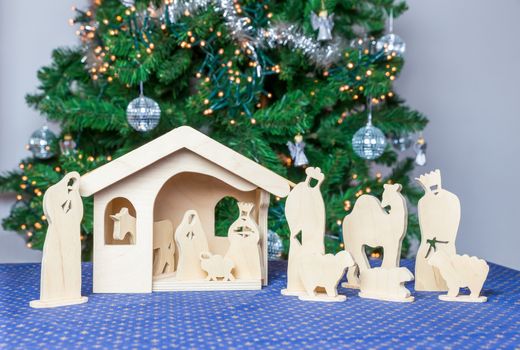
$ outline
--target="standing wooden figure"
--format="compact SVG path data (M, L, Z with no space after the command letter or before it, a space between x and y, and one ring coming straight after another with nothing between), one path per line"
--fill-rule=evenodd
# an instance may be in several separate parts
M306 292L305 287L301 280L298 261L302 253L313 253L324 254L325 208L322 196L321 197L320 186L324 179L324 175L319 168L310 167L306 169L306 179L295 186L288 196L285 207L285 214L290 230L290 245L288 261L287 284L287 288L280 291L285 295L300 295ZM314 186L311 183L312 180L318 181Z
M228 237L230 244L226 257L234 262L233 276L238 279L261 279L261 261L259 243L260 238L258 225L251 216L254 205L253 203L238 202L240 214L238 219L234 221L228 230Z
M382 267L387 269L399 266L402 241L405 235L407 227L407 211L406 200L401 194L401 184L385 184L381 203L376 197L369 195L364 195L358 198L351 214L344 217L342 229L346 250L351 253L358 267L349 269L347 274L348 282L347 287L358 288L360 284L357 270L362 273L370 267L365 251L365 246L376 247L383 247L384 255ZM389 205L391 209L387 212L383 209Z
M177 280L188 280L205 279L207 274L201 267L200 262L200 258L201 254L209 251L206 235L202 227L201 222L197 213L195 210L188 210L184 215L181 223L178 227L175 233L175 240L178 245L179 260L176 274Z
M425 193L418 203L418 214L421 232L421 243L417 253L415 269L415 290L420 291L444 291L448 290L448 286L442 277L438 268L429 264L426 258L427 253L430 247L428 242L434 240L440 243L435 249L442 250L449 255L457 254L455 244L461 213L460 201L456 195L442 188L441 183L441 173L438 169L427 174L422 175L417 179L424 189Z
M85 303L88 297L81 297L81 254L80 225L83 215L83 206L79 191L79 185L80 175L76 172L72 172L65 175L62 180L48 189L44 195L43 204L44 213L48 223L48 228L43 250L41 270L40 299L29 302L32 308L46 308Z

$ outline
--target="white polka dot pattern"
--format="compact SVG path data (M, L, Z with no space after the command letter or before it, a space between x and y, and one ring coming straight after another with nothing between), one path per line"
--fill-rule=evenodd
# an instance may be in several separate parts
M172 348L195 349L239 349L246 348L276 349L355 348L387 349L396 348L510 349L520 347L520 272L490 264L491 270L483 291L489 302L481 304L444 302L437 299L438 293L417 292L413 303L396 303L358 298L357 291L340 288L339 292L348 296L347 302L337 303L304 302L295 297L285 297L279 293L286 283L286 262L273 260L270 264L270 285L258 291L186 292L168 292L148 294L92 294L92 264L83 264L83 295L90 297L87 304L51 309L31 309L28 302L38 298L39 264L0 264L0 349L168 349ZM413 261L405 260L402 265L413 270Z

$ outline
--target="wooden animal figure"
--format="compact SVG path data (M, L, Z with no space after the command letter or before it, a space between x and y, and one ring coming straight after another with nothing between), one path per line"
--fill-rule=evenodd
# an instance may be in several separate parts
M132 216L129 212L128 208L124 207L119 212L114 215L110 215L110 218L114 221L113 238L116 240L121 240L125 239L126 235L129 235L129 244L135 244L136 236L136 218Z
M176 272L176 278L179 280L189 280L204 279L207 274L201 267L200 258L201 253L209 251L206 234L203 229L199 216L195 210L187 210L180 224L175 232L175 240L178 246L178 251L179 255L178 262L178 266Z
M321 197L320 186L325 177L319 168L308 167L306 170L306 179L294 187L288 196L285 207L285 214L290 231L290 245L288 261L287 284L287 288L281 291L283 295L300 295L305 293L306 291L299 274L299 269L298 265L299 257L302 253L313 253L324 254L325 208L322 196Z
M225 257L234 262L234 276L238 279L261 279L261 261L259 243L260 236L258 227L251 215L252 210L254 206L253 203L238 202L239 212L239 218L233 222L228 231L228 237L230 244Z
M438 249L430 254L427 260L430 265L438 268L442 277L446 282L448 287L448 294L438 296L440 300L449 301L472 302L484 302L488 300L486 296L479 296L489 271L489 267L486 261L473 256L452 254L451 255L444 250ZM468 287L470 291L470 295L459 295L459 290L464 287Z
M412 302L414 299L410 292L404 285L405 282L412 281L414 278L413 274L405 267L397 267L389 268L379 267L365 270L360 273L360 291L359 296L365 298L402 302Z
M302 300L325 301L342 301L346 300L346 296L337 294L337 285L344 274L346 269L354 265L355 263L350 254L344 250L334 255L332 254L306 253L301 254L299 258L298 271L307 294L298 296ZM315 292L318 287L325 288L326 294Z
M424 196L418 201L418 214L421 233L421 242L417 253L415 269L415 290L420 291L446 291L448 288L438 269L427 262L426 255L429 248L428 241L436 238L442 245L442 249L449 255L456 254L456 248L455 244L461 213L460 202L457 196L450 192L442 188L440 169L423 175L417 179L425 191Z
M169 273L175 271L175 261L174 257L175 251L175 244L173 234L173 226L169 220L154 222L153 231L153 248L154 252L153 271L153 276ZM129 244L135 244L136 240L136 218L131 215L128 208L124 207L114 215L109 216L114 222L113 239L123 241L128 234L129 236Z
M80 175L76 172L67 173L57 184L50 187L46 192L43 199L43 209L48 223L48 227L43 249L43 254L41 268L40 299L29 302L32 308L44 308L86 303L87 297L81 297L81 255L80 226L83 215L83 204L79 192L79 185Z
M369 195L364 195L358 198L351 214L344 217L343 224L343 236L346 250L351 253L358 267L350 269L347 274L348 280L348 287L359 288L359 279L357 275L370 268L365 251L365 246L376 247L383 247L384 253L382 267L387 268L398 267L399 265L402 241L405 235L407 227L407 211L406 200L401 194L401 184L385 184L381 203L376 197ZM384 210L389 206L389 211Z
M227 281L231 281L235 280L232 271L234 264L232 260L228 258L224 258L220 255L213 255L208 252L202 252L200 255L200 263L203 270L207 272L207 277L205 278L209 281L215 281L220 280Z
M153 262L153 276L170 273L175 271L175 244L174 239L173 226L170 220L164 220L160 221L154 222L153 236L154 261Z

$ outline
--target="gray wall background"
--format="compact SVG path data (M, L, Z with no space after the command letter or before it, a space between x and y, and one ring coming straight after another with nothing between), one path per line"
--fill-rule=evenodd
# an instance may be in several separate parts
M434 1L408 0L410 10L395 22L395 31L407 42L406 65L396 84L396 89L412 107L421 111L429 117L430 123L425 133L428 144L428 164L423 168L417 168L416 175L439 167L443 174L443 186L460 196L462 204L462 220L457 242L459 253L468 253L520 270L520 234L514 211L520 194L517 182L520 172L518 136L520 129L517 101L519 97L520 67L517 62L520 52L518 44L520 3L516 0L486 1L440 0ZM52 48L76 43L74 31L66 22L72 15L70 8L75 4L81 7L82 1L59 0L47 1L14 1L0 0L0 135L0 171L11 170L26 153L24 146L31 132L43 124L42 119L25 105L24 95L35 90L37 85L36 71L49 62ZM0 231L0 262L40 261L40 253L27 249L22 239L11 233ZM14 196L0 196L0 218L8 213Z

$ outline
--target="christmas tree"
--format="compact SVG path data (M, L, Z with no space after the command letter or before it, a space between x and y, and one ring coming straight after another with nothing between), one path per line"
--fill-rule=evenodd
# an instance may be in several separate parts
M294 182L304 179L304 168L308 165L320 167L326 176L322 189L327 211L327 249L334 252L341 248L341 220L352 208L357 197L365 193L381 196L383 183L399 183L413 206L420 194L409 178L414 159L398 160L398 154L385 139L384 135L395 138L422 130L428 122L421 114L408 108L391 88L403 65L404 43L392 33L386 35L388 20L405 12L407 4L390 0L349 1L323 0L189 0L139 1L95 0L87 10L76 9L73 24L82 43L79 47L55 49L52 64L38 71L40 85L36 93L27 96L27 103L61 126L61 134L54 139L45 128L34 134L28 147L34 156L21 161L19 168L0 177L0 191L17 191L17 200L2 226L23 234L29 247L42 249L47 224L42 209L43 192L68 172L77 171L83 174L181 125L190 125ZM288 230L283 213L284 200L273 198L269 226L280 235L287 250ZM84 258L89 258L92 245L92 201L85 197L85 212L82 228ZM219 203L216 232L225 231L237 212L230 200ZM416 217L411 214L407 238L419 234ZM389 168L387 176L372 170L374 162ZM367 118L372 122L362 133L355 133L367 124Z

